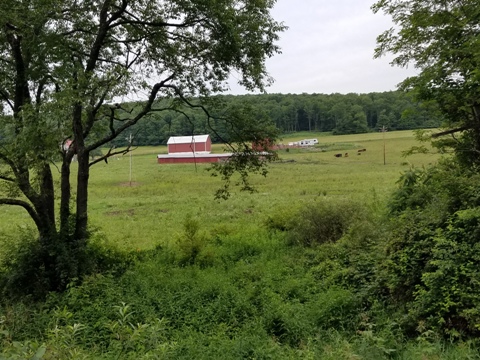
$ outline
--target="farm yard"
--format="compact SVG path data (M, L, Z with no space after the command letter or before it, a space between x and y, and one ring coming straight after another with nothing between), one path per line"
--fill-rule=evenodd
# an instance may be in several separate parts
M221 180L208 173L209 164L177 164L169 165L156 163L156 154L163 150L156 148L141 148L133 154L133 187L128 187L129 173L127 157L93 169L91 193L91 216L94 225L102 229L113 243L121 247L147 249L158 244L165 244L172 240L187 214L194 216L207 231L223 226L243 229L250 228L253 232L274 209L291 209L322 198L367 199L385 200L395 186L401 171L409 169L410 164L419 168L436 161L433 155L417 155L405 159L400 154L415 144L411 131L387 133L387 165L383 165L383 142L381 134L319 137L321 143L315 148L279 150L279 162L271 164L267 178L252 174L252 183L258 191L254 194L240 193L234 187L232 197L227 201L214 200L214 191L221 186ZM354 153L350 157L338 159L332 155L338 151ZM360 156L356 156L356 150L363 148L368 150ZM222 152L221 146L215 145L212 152Z
M90 198L90 217L93 226L105 234L109 242L122 249L147 249L168 243L173 239L187 214L196 217L206 231L222 226L254 229L260 225L264 217L276 209L291 209L322 198L336 198L384 201L394 188L400 174L410 166L421 167L435 162L436 156L420 154L404 158L402 152L417 144L411 131L386 132L386 165L383 165L383 138L381 133L335 136L316 134L320 143L315 147L284 150L278 151L279 161L271 164L267 177L252 175L252 183L258 191L254 194L240 193L234 187L232 197L227 201L214 200L214 191L221 186L221 180L208 173L209 164L157 164L156 154L168 152L166 147L140 147L132 153L132 187L129 183L129 156L112 158L108 164L102 163L92 167ZM28 225L29 217L20 209L5 207L1 210L4 215L0 221L2 234L11 234L16 228ZM312 134L299 133L290 140L297 141ZM334 153L352 153L348 158L335 158ZM222 153L222 145L213 145L212 153ZM357 156L357 149L368 149L361 156ZM291 138L280 140L287 143Z
M157 164L156 155L167 151L165 147L141 147L132 152L132 181L128 155L92 167L90 194L90 214L94 246L111 252L110 262L118 263L111 272L95 274L61 294L52 293L45 301L10 303L0 309L0 341L8 358L83 359L432 359L473 359L479 356L475 341L449 342L427 330L420 330L416 336L408 337L401 324L404 308L392 308L372 300L368 283L377 254L375 250L385 233L382 225L387 203L402 172L435 164L439 155L419 154L404 158L401 153L417 144L411 131L335 136L323 134L299 133L281 140L285 142L317 137L319 143L312 147L279 150L279 161L270 164L268 177L251 175L256 193L244 193L233 187L229 200L214 200L214 192L222 183L207 170L210 164ZM0 256L9 256L12 242L23 241L32 226L23 211L3 206L0 221ZM336 222L352 227L340 236L329 238L317 245L310 244L304 219L325 219L323 236L327 236ZM222 145L213 145L212 152L223 152ZM348 157L335 158L336 153L350 153Z

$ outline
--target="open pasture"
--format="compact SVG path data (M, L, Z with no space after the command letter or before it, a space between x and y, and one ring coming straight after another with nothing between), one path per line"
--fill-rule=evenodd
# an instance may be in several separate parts
M283 141L318 137L319 145L312 148L279 150L279 161L271 164L268 178L252 175L252 182L258 191L253 194L241 193L233 187L231 198L226 201L214 199L214 192L221 184L220 179L210 176L208 164L158 164L155 156L166 148L139 148L132 153L133 173L131 185L129 180L130 154L92 167L90 194L90 223L102 236L95 235L92 242L103 239L121 249L139 251L139 260L130 265L128 272L112 275L94 274L61 294L52 294L49 300L32 310L22 304L13 303L0 310L0 318L12 320L6 325L15 330L20 340L27 341L37 337L46 342L47 354L72 350L91 358L119 358L127 350L126 358L140 358L144 355L159 354L166 359L228 359L251 358L298 359L468 359L478 357L476 343L446 344L438 337L426 338L431 329L414 340L403 337L402 322L406 314L379 305L364 307L379 290L372 291L378 284L373 272L379 264L377 242L383 243L385 235L372 215L378 214L402 172L412 166L421 167L437 161L437 155L417 155L404 159L400 153L416 144L411 132L386 133L386 165L383 164L383 134L367 134L346 136L326 136L322 134L301 134ZM310 232L308 219L323 219L316 229L333 233L338 219L343 226L358 215L355 230L336 242L311 248L306 237ZM31 226L27 216L17 209L2 207L0 242L15 241L22 228ZM78 337L70 343L62 340L70 338L70 323L83 325ZM297 227L284 232L271 230L282 229L286 219L298 221ZM332 202L298 211L299 207L326 199ZM55 337L40 334L51 334L50 324L55 324ZM365 209L358 202L380 206ZM348 153L349 157L334 157L335 153ZM58 327L59 320L71 322ZM141 251L159 246L153 252ZM351 198L356 204L345 203ZM315 241L326 241L323 236ZM358 149L367 149L358 155Z
M166 147L144 147L136 149L132 154L132 182L129 181L130 155L109 159L108 164L103 163L95 165L92 169L90 180L89 205L91 226L100 230L108 241L123 249L147 249L159 245L167 245L175 240L187 215L192 216L200 222L202 230L211 234L220 233L255 232L272 212L284 211L288 212L309 202L318 201L325 197L335 197L350 198L367 202L372 200L383 201L394 188L400 173L412 166L418 167L425 166L436 161L438 156L421 154L403 158L401 153L416 144L411 130L385 133L386 161L384 166L383 150L384 142L382 133L335 136L317 133L301 133L285 137L279 141L285 143L306 138L318 138L320 144L311 148L279 150L279 161L269 165L269 176L251 175L251 181L257 190L254 194L238 192L238 188L232 187L232 196L228 201L214 199L214 191L222 185L220 178L211 176L208 164L157 164L156 154L166 153ZM7 241L13 235L32 225L26 213L17 208L2 206L0 221L0 240ZM336 153L349 153L348 157L335 158ZM222 152L221 145L216 145L213 152ZM365 148L365 152L357 156L357 150Z

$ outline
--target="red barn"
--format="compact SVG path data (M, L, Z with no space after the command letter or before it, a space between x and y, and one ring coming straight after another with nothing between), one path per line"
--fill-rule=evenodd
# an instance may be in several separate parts
M252 142L252 149L255 151L278 150L278 146L275 143L275 142L270 139L265 139L259 140Z
M209 135L195 135L193 136L188 136L170 137L167 143L168 149L168 154L185 153L211 153L211 140Z

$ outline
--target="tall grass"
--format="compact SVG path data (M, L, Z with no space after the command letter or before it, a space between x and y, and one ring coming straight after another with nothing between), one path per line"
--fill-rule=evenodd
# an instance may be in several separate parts
M101 230L112 244L124 249L148 249L160 244L171 244L180 230L186 213L193 214L208 232L220 227L234 228L240 230L257 228L273 209L293 208L313 202L323 197L368 200L375 196L380 200L385 199L394 187L400 173L411 165L421 167L436 161L436 156L421 154L405 159L400 154L415 144L411 130L386 133L386 165L383 165L383 134L375 133L352 135L332 136L316 133L301 134L301 138L318 137L320 142L316 147L289 151L279 150L281 162L271 164L268 177L253 176L252 182L258 192L254 194L239 193L234 189L234 195L229 201L215 201L213 195L215 190L221 186L219 179L210 176L207 164L157 164L156 154L166 152L166 147L148 147L135 149L132 155L132 183L130 187L130 155L110 159L108 164L102 163L94 166L90 177L89 216L91 225ZM14 235L23 232L22 228L33 225L26 212L18 208L1 206L0 229L0 239L7 241ZM334 158L336 152L349 152L349 157ZM327 151L321 150L333 144L337 147ZM357 155L356 149L365 148L366 152ZM281 139L285 143L299 137Z
M130 157L126 156L92 167L90 194L90 222L96 229L95 246L123 249L130 265L117 274L105 273L89 277L80 285L71 285L64 294L50 294L44 303L8 303L0 308L0 359L4 353L8 358L159 359L463 359L479 358L475 341L450 344L426 331L417 339L406 339L393 315L402 316L372 299L368 285L376 255L374 246L382 240L381 214L384 201L394 188L400 172L412 165L420 167L436 161L437 156L421 154L404 160L400 153L415 144L411 132L386 133L386 165L383 164L383 134L328 136L324 134L301 134L284 141L318 137L321 144L311 149L280 150L280 162L272 164L267 178L255 177L253 183L259 191L255 194L237 193L228 201L213 200L215 189L221 185L218 178L211 177L205 164L158 165L155 156L166 148L140 148L132 154L132 185L129 181ZM13 242L32 225L24 213L2 206L0 241L6 244ZM349 153L349 157L335 158L336 152ZM366 148L359 156L355 150Z

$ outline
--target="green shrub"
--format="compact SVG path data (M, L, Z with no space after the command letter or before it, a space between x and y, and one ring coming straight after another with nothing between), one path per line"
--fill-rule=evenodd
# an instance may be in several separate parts
M35 230L25 230L19 238L10 240L7 244L3 244L2 253L0 260L0 293L3 297L20 298L27 295L37 299L45 298L50 291L64 291L71 282L80 282L84 277L96 273L110 272L118 275L122 273L134 262L136 257L133 252L122 252L107 244L104 237L99 232L91 232L89 241L62 241L59 237L48 242L48 246L42 246Z
M358 218L363 216L361 208L355 203L344 201L330 201L324 198L323 200L312 204L308 204L299 210L297 214L290 219L287 228L289 232L288 238L291 243L306 246L312 246L337 241L346 234L350 227Z
M332 287L329 289L319 294L312 305L310 305L310 317L315 323L319 327L323 329L328 329L332 328L346 330L355 329L359 319L359 315L361 311L361 299L358 298L354 292L337 287Z
M271 231L279 231L283 232L291 229L292 224L291 219L297 213L298 209L289 209L279 208L281 209L276 209L271 212L264 221L264 224L267 229Z
M34 230L26 230L17 239L9 239L9 242L2 244L2 257L0 261L0 298L15 297L28 294L36 297L40 297L44 296L50 285L42 263L43 256L41 247Z
M202 251L206 246L208 242L207 236L204 233L200 232L200 226L199 221L188 215L185 220L183 226L183 232L177 239L177 244L180 256L179 261L180 265L193 265ZM213 253L210 252L210 255L205 254L202 258L202 262L204 265L212 262Z
M480 260L480 189L480 174L460 168L452 161L445 161L438 166L422 171L411 171L402 177L399 190L395 193L390 205L392 218L390 227L391 234L385 243L385 256L378 266L377 279L379 287L397 307L407 308L408 316L403 321L406 330L411 333L433 330L451 336L459 337L463 334L478 334L480 330L480 284L477 280L480 276L477 266Z
M456 212L449 221L445 229L438 229L431 238L431 249L422 274L421 283L417 286L411 308L411 313L414 317L425 321L425 325L444 330L451 335L459 336L465 333L479 334L480 328L480 270L478 266L480 262L480 207Z

